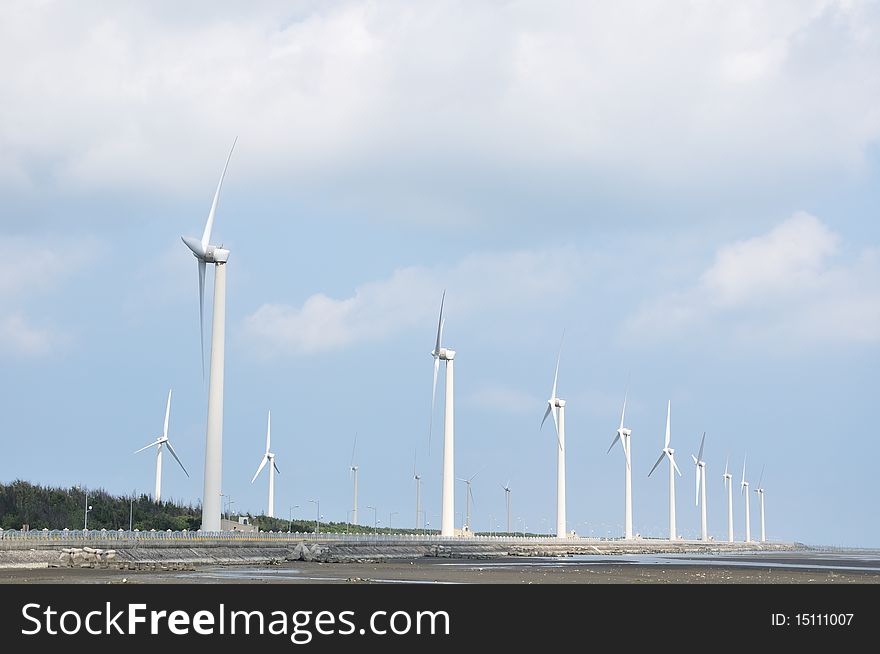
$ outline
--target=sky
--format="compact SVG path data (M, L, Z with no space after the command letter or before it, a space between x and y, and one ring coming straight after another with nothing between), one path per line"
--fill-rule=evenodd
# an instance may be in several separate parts
M317 498L325 520L347 520L352 498L349 468L356 433L362 523L414 525L413 460L423 478L423 505L432 528L439 526L443 384L442 368L430 450L432 351L441 293L446 290L444 343L456 350L455 476L474 478L474 529L504 528L504 483L511 483L513 527L544 532L555 524L556 444L551 424L539 430L563 333L558 394L566 400L568 527L588 536L622 534L624 459L620 448L608 452L628 390L627 426L633 430L634 531L647 536L667 535L667 472L646 476L663 446L667 401L678 467L678 531L692 538L700 532L691 456L706 431L709 531L725 537L724 466L733 471L736 538L743 538L742 465L754 489L763 468L768 538L841 546L880 546L876 399L880 343L880 8L877 2L439 2L108 3L7 2L0 9L0 304L0 480L104 488L114 493L153 492L154 456L133 453L161 433L167 390L174 388L169 437L190 473L189 479L166 457L162 495L197 504L202 493L207 395L199 354L197 265L180 235L200 236L226 154L237 135L217 214L213 240L229 248L223 486L238 511L265 512L268 479L250 482L263 454L267 411L272 410L273 450L277 455L276 516L314 517ZM464 484L457 483L456 514L464 512ZM757 502L752 492L752 535L758 531Z

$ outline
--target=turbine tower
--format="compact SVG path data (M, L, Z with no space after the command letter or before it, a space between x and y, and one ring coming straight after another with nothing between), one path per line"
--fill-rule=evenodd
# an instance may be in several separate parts
M471 532L471 506L474 502L471 484L473 480L482 470L480 470L469 478L458 478L457 480L466 484L467 489L466 494L466 522L467 530Z
M434 360L431 418L431 424L429 428L429 449L432 427L433 413L439 365L441 360L446 362L445 412L444 421L444 448L442 482L441 537L454 537L454 372L454 363L455 351L442 346L442 333L444 324L443 313L443 307L445 300L445 289L442 296L435 346L431 354Z
M170 411L170 407L172 391L169 390L166 407L164 426L162 435L158 437L156 441L136 451L135 454L139 453L151 447L156 446L156 466L155 489L154 501L158 504L161 500L161 490L163 447L167 445L169 451L187 476L189 477L188 473L180 460L176 454L168 438L168 434Z
M746 464L747 456L744 457L743 472L741 484L741 493L745 499L745 543L751 542L750 523L750 499L748 491L749 487L749 483L746 479Z
M352 520L352 524L357 525L358 523L358 482L359 466L355 464L355 460L357 439L357 432L355 435L349 469L351 478L353 482L353 499Z
M504 485L502 487L505 493L506 509L506 533L511 533L510 528L510 520L511 512L510 514L511 504L511 495L512 491L509 485L509 479L508 482Z
M203 377L205 368L204 351L204 297L206 266L209 262L215 265L215 273L207 425L206 430L205 471L202 504L202 531L219 531L221 514L222 441L224 380L226 279L226 265L230 252L221 246L211 245L210 240L221 188L237 137L229 153L218 183L201 240L185 236L181 238L193 253L198 262L200 305L200 336Z
M625 413L628 391L625 395L619 428L606 454L610 452L619 439L624 452L626 465L625 470L625 518L624 527L625 531L624 538L630 541L633 537L632 518L632 488L631 465L631 430L624 426Z
M763 475L764 471L764 467L762 465L762 470L759 479L758 485L755 491L757 494L760 502L761 532L760 542L766 542L764 512L764 490L762 484Z
M275 482L274 477L276 470L280 475L280 471L275 462L275 454L270 451L271 417L271 411L269 411L267 423L266 446L266 450L263 458L251 482L253 484L257 477L268 462L269 464L269 484L268 507L267 517L274 517L274 490Z
M414 453L413 478L416 483L416 514L415 529L419 530L419 522L421 511L421 485L422 479L421 475L417 473L416 464L416 457Z
M671 400L668 404L665 439L665 444L658 459L649 473L649 477L659 465L665 456L669 461L669 539L673 541L677 540L676 525L675 498L675 473L681 474L674 459L674 449L669 447L671 437L670 426Z
M707 526L706 484L706 464L703 459L703 455L705 439L706 435L704 431L702 438L698 454L696 457L692 456L695 465L696 479L696 484L695 505L700 507L701 511L701 540L708 541Z
M557 382L562 343L560 343L551 395L547 402L548 406L541 423L541 429L548 416L552 414L556 430L557 440L557 498L556 527L557 539L566 537L565 456L565 435L564 410L566 402L557 397Z
M733 517L732 490L732 475L728 470L729 456L725 464L725 470L723 475L724 485L727 495L727 503L728 507L727 514L727 524L728 542L734 542Z

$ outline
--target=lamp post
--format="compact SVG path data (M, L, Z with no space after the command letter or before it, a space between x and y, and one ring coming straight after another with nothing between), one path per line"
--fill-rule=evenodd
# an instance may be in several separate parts
M309 502L316 504L316 525L315 532L316 536L320 536L320 521L321 517L320 508L320 503L319 499L314 499Z
M377 535L377 514L376 507L372 506L367 506L366 508L370 509L373 511L374 515L374 536Z
M134 490L132 496L130 499L130 513L129 528L129 532L133 531L132 530L133 522L133 510Z
M92 506L87 503L89 498L87 490L85 493L85 503L84 526L84 531L88 531L88 513L92 510Z
M294 505L289 508L289 523L288 534L290 534L292 530L292 511L301 507L298 505Z

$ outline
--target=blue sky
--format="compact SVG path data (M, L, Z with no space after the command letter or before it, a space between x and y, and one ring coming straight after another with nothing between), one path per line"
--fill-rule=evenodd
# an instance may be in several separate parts
M880 12L876 3L799 1L720 6L659 3L265 3L245 9L234 3L128 5L7 3L0 12L0 192L0 353L4 452L0 479L103 487L117 493L152 490L153 457L131 454L161 431L165 395L173 387L171 439L192 477L166 466L162 495L196 502L201 494L207 388L199 362L196 264L179 235L200 235L228 145L239 136L221 199L214 236L230 250L223 486L240 510L264 510L267 480L248 483L262 456L266 410L273 412L273 445L279 467L276 514L312 515L308 499L319 497L325 519L344 520L352 499L347 467L357 431L362 506L376 505L381 523L414 523L413 457L416 452L430 522L439 524L440 441L427 453L432 346L440 292L447 288L446 342L456 349L456 473L475 478L474 525L482 530L503 516L505 481L513 487L513 513L535 531L554 524L555 444L549 429L539 432L561 332L566 329L558 389L567 403L569 525L581 533L619 533L623 518L623 455L607 454L629 378L636 532L666 534L666 475L646 477L662 445L667 400L672 401L672 440L682 472L677 500L680 532L698 534L690 455L707 431L710 533L724 536L723 466L728 455L738 485L745 452L753 485L764 465L769 537L823 544L880 546L872 463L880 457L875 414L880 337L880 77ZM741 538L743 504L735 496L735 526ZM464 509L464 484L458 484L457 511Z

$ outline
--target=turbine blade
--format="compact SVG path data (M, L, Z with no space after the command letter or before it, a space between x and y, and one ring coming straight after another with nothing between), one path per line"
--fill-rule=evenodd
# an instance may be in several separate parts
M606 454L610 453L610 452L616 443L620 440L620 436L619 431L615 436L611 444L606 452Z
M468 485L468 492L470 496L471 504L473 506L475 506L475 501L474 496L472 492L471 487L472 486Z
M439 356L435 356L434 359L433 384L432 391L431 413L430 417L429 430L428 451L430 455L431 446L432 432L433 416L435 404L437 379L440 361Z
M205 375L205 363L204 340L204 313L205 301L204 297L205 287L206 262L200 258L198 261L199 278L200 326L200 345L203 380Z
M166 411L165 415L163 432L163 436L167 439L168 435L169 422L170 412L170 406L172 394L172 390L170 388L169 392L166 405Z
M166 445L168 446L169 451L180 466L182 470L183 470L187 477L189 477L189 474L171 445L170 441L166 441Z
M440 355L439 354L441 346L441 342L443 323L443 309L445 301L445 290L444 288L441 299L441 304L438 321L438 327L436 340L434 352L435 357Z
M135 451L134 454L140 453L141 452L151 447L158 445L161 441L161 439L157 439L157 440L153 442L148 445L141 448Z
M628 389L626 390L624 400L623 407L621 415L620 426L621 431L624 427L624 423L626 407L628 394Z
M696 469L695 503L695 507L699 505L699 497L700 481L701 477L700 470L699 466L697 464Z
M203 252L209 244L212 230L221 189L228 166L230 160L235 146L237 142L237 135L233 143L226 160L212 203L206 223L201 242Z
M353 443L352 453L351 458L350 467L354 467L357 439L357 433L356 431L355 437Z
M746 467L747 455L745 455L744 458L742 480L743 485L745 482L746 471Z
M278 474L281 474L279 469L277 465L273 459L273 466Z
M729 455L726 459L725 466L724 475L727 475L728 473Z
M679 469L675 461L674 456L675 455L669 455L671 463L671 464L676 472L677 472L679 476L683 476Z
M266 446L266 454L270 453L270 446L271 424L271 411L269 410L268 414L267 423Z
M704 444L705 442L706 432L703 432L701 443L698 455L697 457L699 461L703 461Z
M268 457L264 455L258 468L255 474L252 479L251 483L254 483L255 480L265 466L268 460Z
M762 465L761 474L760 472L759 481L757 486L757 490L762 488L762 481L765 467L766 466Z
M548 402L548 406L543 417L540 428L538 429L541 429L546 420L546 419L551 413L553 409L553 408L552 404Z
M661 452L660 456L654 465L649 473L648 477L652 476L651 475L654 471L659 465L663 459L665 455L665 452Z
M666 425L665 440L665 444L664 448L668 448L671 440L670 424L671 404L671 399L668 403L667 418Z

